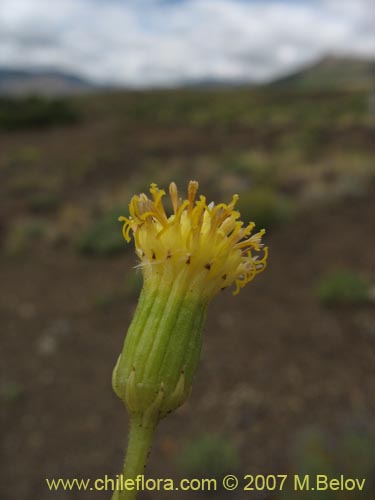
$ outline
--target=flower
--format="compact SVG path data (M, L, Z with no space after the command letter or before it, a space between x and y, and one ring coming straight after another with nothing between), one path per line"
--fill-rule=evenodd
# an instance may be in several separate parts
M128 242L133 235L144 279L144 284L134 316L126 336L123 348L113 372L112 383L114 391L124 403L130 415L130 426L128 450L124 470L124 477L135 478L142 474L155 428L161 419L183 404L190 394L194 377L199 361L207 307L210 300L221 290L235 284L235 294L266 267L268 251L261 243L264 229L251 236L255 224L251 223L246 226L239 220L240 214L234 209L239 196L234 195L230 204L207 204L204 195L196 200L198 183L192 180L188 186L188 196L186 200L179 199L176 183L171 183L169 189L173 212L168 217L162 202L165 192L159 189L155 183L151 185L151 199L144 194L133 197L130 203L130 216L118 218L123 222L123 235ZM116 491L112 500L134 500L136 493Z
M173 210L172 215L167 216L162 199L166 192L158 188L156 184L151 184L150 192L153 199L148 198L144 193L133 197L130 203L130 216L118 218L124 222L123 233L125 240L129 242L133 233L137 255L146 280L158 275L170 276L170 282L175 280L177 276L184 274L184 280L201 289L208 301L220 290L235 285L234 295L258 274L266 269L268 249L261 244L264 229L251 236L255 225L252 221L246 226L239 219L240 213L234 209L239 196L235 194L228 205L224 203L207 205L206 198L202 195L196 200L198 185L197 181L190 181L188 187L188 197L184 200L179 198L176 184L172 182L169 189ZM168 280L164 278L164 286L170 286Z

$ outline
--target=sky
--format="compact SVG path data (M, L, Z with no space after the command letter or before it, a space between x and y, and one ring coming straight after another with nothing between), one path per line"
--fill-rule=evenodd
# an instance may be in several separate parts
M133 87L172 86L179 83L209 80L236 81L265 81L287 73L302 65L312 62L327 54L370 56L375 54L375 8L373 0L0 0L0 66L24 68L53 68L80 74L97 82L119 84Z

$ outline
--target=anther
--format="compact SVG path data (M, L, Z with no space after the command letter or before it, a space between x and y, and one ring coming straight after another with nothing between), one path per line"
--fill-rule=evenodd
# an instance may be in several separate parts
M189 208L189 212L191 212L193 208L194 204L195 197L198 189L198 182L194 181L190 181L188 185L188 192Z
M177 212L178 208L178 192L176 184L173 182L172 182L169 187L169 190L173 208L175 214Z

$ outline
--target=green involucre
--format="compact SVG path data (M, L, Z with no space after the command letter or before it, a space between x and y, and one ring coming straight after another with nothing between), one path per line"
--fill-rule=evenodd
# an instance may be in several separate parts
M162 275L146 279L134 317L127 334L122 352L113 373L113 389L124 402L131 416L141 418L145 425L155 425L159 420L182 404L190 393L193 379L199 360L202 341L202 332L205 319L207 301L198 290L194 289L183 274L171 281Z

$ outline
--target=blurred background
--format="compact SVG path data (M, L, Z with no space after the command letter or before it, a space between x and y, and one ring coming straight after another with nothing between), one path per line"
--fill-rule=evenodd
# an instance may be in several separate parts
M48 491L44 478L94 478L120 473L125 448L127 416L111 389L111 373L135 307L141 283L132 246L123 241L118 215L127 215L129 198L155 182L165 189L173 179L183 192L189 179L196 179L209 200L229 201L234 191L240 195L239 207L243 217L267 229L266 242L270 249L269 269L234 298L228 290L219 296L209 310L202 360L189 402L160 425L148 468L150 477L220 477L228 473L273 474L318 473L368 478L364 493L325 492L324 500L375 499L371 477L374 467L374 347L375 337L373 232L374 128L375 99L373 53L375 47L374 6L369 0L300 0L128 0L2 0L0 6L0 179L1 358L0 375L1 467L0 500L110 498L106 493ZM297 495L262 491L251 498L290 499ZM144 493L140 500L176 498L170 493ZM180 499L207 498L209 494L178 493ZM223 498L240 499L249 497L240 492L222 494ZM302 498L316 498L312 491Z

